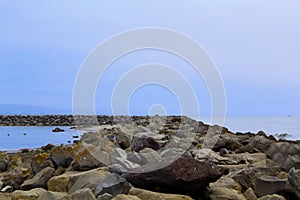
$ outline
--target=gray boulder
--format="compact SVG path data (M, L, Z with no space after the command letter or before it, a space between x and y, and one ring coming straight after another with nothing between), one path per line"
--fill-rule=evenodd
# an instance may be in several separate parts
M297 169L293 168L289 171L288 178L288 179L293 189L293 190L298 198L300 199L300 169Z
M127 180L121 176L117 174L114 173L109 175L108 176L101 180L100 181L96 187L95 192L95 196L97 197L100 195L107 193L112 195L115 196L119 194L128 194L131 187L130 186Z

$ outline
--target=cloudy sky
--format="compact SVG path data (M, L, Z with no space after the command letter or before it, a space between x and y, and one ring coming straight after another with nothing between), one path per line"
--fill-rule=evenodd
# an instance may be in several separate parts
M188 1L172 0L156 1L151 0L111 1L21 1L0 0L0 104L25 104L67 109L72 110L72 94L77 75L83 62L96 46L107 39L121 32L142 27L155 27L171 29L179 32L193 39L203 47L215 64L222 78L226 94L226 105L227 115L232 116L249 115L254 116L283 115L300 115L300 53L300 2L296 0L285 1L281 0L209 1L194 0ZM204 80L193 71L191 66L180 58L165 52L153 50L143 50L126 55L112 63L99 82L95 97L95 105L99 114L111 114L112 93L122 76L135 67L149 63L157 63L166 65L180 73L191 86L197 98L201 115L209 115L211 111L211 97ZM155 84L140 88L128 98L130 114L166 113L171 114L180 114L180 99L166 87ZM141 73L139 77L148 77L149 74ZM171 80L171 76L167 73L162 75ZM183 86L178 82L178 88Z

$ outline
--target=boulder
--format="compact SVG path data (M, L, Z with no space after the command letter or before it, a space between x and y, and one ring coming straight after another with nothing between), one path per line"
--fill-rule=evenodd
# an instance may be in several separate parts
M139 153L139 155L141 159L142 165L144 165L151 162L158 162L161 158L158 152L150 148L146 148L142 149Z
M78 190L73 193L62 198L61 200L96 200L96 199L92 191L88 188L86 188Z
M52 132L64 132L64 130L60 128L57 127L53 129Z
M0 193L0 199L3 200L12 200L12 195L9 193Z
M29 191L25 191L17 190L12 193L12 200L20 200L29 199L36 200L38 199L47 192L47 190L40 188L37 188L33 189Z
M142 200L192 200L192 198L188 196L184 195L174 194L170 194L154 192L146 190L136 188L132 188L129 192L129 195L135 196L141 199Z
M118 174L113 173L109 175L101 180L100 181L96 187L95 191L95 195L96 197L105 193L111 194L111 195L115 196L119 194L128 194L129 190L130 190L130 186L126 179L118 175Z
M68 192L69 179L71 176L75 176L79 174L80 174L80 172L76 172L70 171L61 175L52 177L47 183L47 186L49 191L60 192Z
M266 153L267 153L268 157L273 160L276 164L280 166L287 172L293 167L298 168L300 168L300 143L298 142L293 143L287 142L277 142L269 145L269 147Z
M3 172L5 172L8 168L8 157L7 153L0 153L0 173Z
M69 171L61 175L53 177L48 181L48 190L58 192L66 192L73 193L78 190L85 188L89 188L93 191L100 180L110 174L110 173L100 168L101 169L96 169L84 172L81 172Z
M42 169L40 172L35 175L32 179L26 180L25 181L20 187L20 189L25 190L29 190L35 188L42 188L47 189L47 183L49 179L55 175L55 170L52 168L49 167Z
M254 183L254 188L253 188L257 196L260 197L267 195L283 193L290 190L291 188L291 187L287 179L283 179L273 176L260 176L262 177L258 177L255 184Z
M225 187L225 188L237 190L237 191L242 192L242 186L234 180L233 179L226 176L223 176L215 182L209 184L210 187Z
M60 199L67 195L67 193L55 192L50 192L44 189L40 188L36 188L29 191L24 191L18 190L13 192L12 195L12 200L49 200L53 200Z
M65 151L61 146L56 146L58 147L53 147L50 151L50 158L52 161L55 167L56 168L61 167L65 168L69 167L73 159L73 155L74 151L70 150L69 151ZM72 147L67 148L70 149L72 149Z
M141 199L135 196L122 194L120 194L118 195L111 200L141 200Z
M271 194L273 195L267 195L259 198L256 200L285 200L285 198L283 196L275 194Z
M104 179L108 176L110 175L110 173L104 169L98 168L100 169L96 169L81 173L74 176L70 176L69 180L68 189L69 193L73 193L81 189L88 188L92 190L93 193L99 182L100 181Z
M212 163L220 165L234 165L239 164L238 160L234 159L230 159L226 157L221 156L217 153L211 150L211 149L204 148L202 149L195 149L191 150L191 153L195 159L201 162Z
M49 154L47 153L41 153L39 154L34 156L32 160L31 164L32 172L33 170L34 174L36 174L42 170L43 169L47 167L51 167L54 168L54 166L51 160L50 159Z
M300 169L297 169L293 168L289 171L288 178L288 179L291 185L294 192L298 198L299 200L300 198Z
M208 198L211 200L246 200L244 196L238 191L236 190L223 187L210 187L207 193Z
M123 149L126 149L130 147L130 137L124 132L119 129L118 130L116 138L116 141L119 146Z
M132 139L131 143L131 147L132 151L138 152L143 149L149 147L147 148L151 148L155 150L159 150L161 148L159 142L154 139L155 138L149 137L144 137L146 136L140 137L135 137L135 135Z
M179 148L168 148L168 149L161 151L160 154L161 158L169 158L167 157L175 158L179 157L185 153L185 151L183 149Z
M243 194L246 199L249 200L257 200L257 198L255 194L255 193L252 188L248 188Z
M83 149L79 150L75 156L73 161L72 161L71 165L75 170L82 171L90 170L96 168L102 167L110 165L110 161L109 154L104 151L102 151L96 147L92 145L86 145Z
M112 195L105 193L106 194L99 195L97 198L97 200L110 200L114 198Z
M190 194L197 197L201 191L206 189L210 182L214 182L222 175L220 171L215 167L206 163L200 162L192 158L181 157L176 160L167 158L163 159L158 162L154 163L149 163L139 168L134 169L134 171L131 171L124 175L127 180L132 184L141 188L145 189L156 190L159 188L159 190L171 193L184 194Z
M0 192L1 190L2 189L4 184L1 180L0 178Z

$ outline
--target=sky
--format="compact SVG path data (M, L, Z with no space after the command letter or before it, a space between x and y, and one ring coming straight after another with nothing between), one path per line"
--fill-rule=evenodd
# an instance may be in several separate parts
M212 1L191 0L187 1L173 0L155 1L151 0L111 1L35 1L31 0L23 1L0 0L0 104L19 104L43 106L68 110L72 110L72 97L74 85L77 76L84 61L98 45L114 35L129 30L146 27L155 27L177 31L191 38L203 47L216 66L223 81L226 97L226 115L231 116L275 116L300 115L300 61L299 57L300 49L300 2L296 0L252 0L238 1L240 0ZM166 52L155 50L141 50L121 57L110 65L108 69L102 77L95 93L95 105L98 114L112 114L111 104L113 91L124 74L138 66L149 63L157 63L169 66L183 76L190 85L198 100L198 106L201 115L208 115L212 113L211 97L204 79L196 73L188 63L179 57ZM189 111L181 113L181 103L176 94L172 93L169 89L158 84L151 84L137 89L131 96L123 98L128 100L129 114L181 114L190 115ZM142 73L137 76L147 78L149 74ZM171 80L170 74L161 74ZM178 82L178 89L183 86Z

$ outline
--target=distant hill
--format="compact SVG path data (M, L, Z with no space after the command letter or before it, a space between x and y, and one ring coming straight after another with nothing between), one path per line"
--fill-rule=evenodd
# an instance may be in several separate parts
M0 115L41 115L60 114L69 114L73 113L70 111L72 110L55 108L43 106L30 105L16 104L15 104L0 104Z

